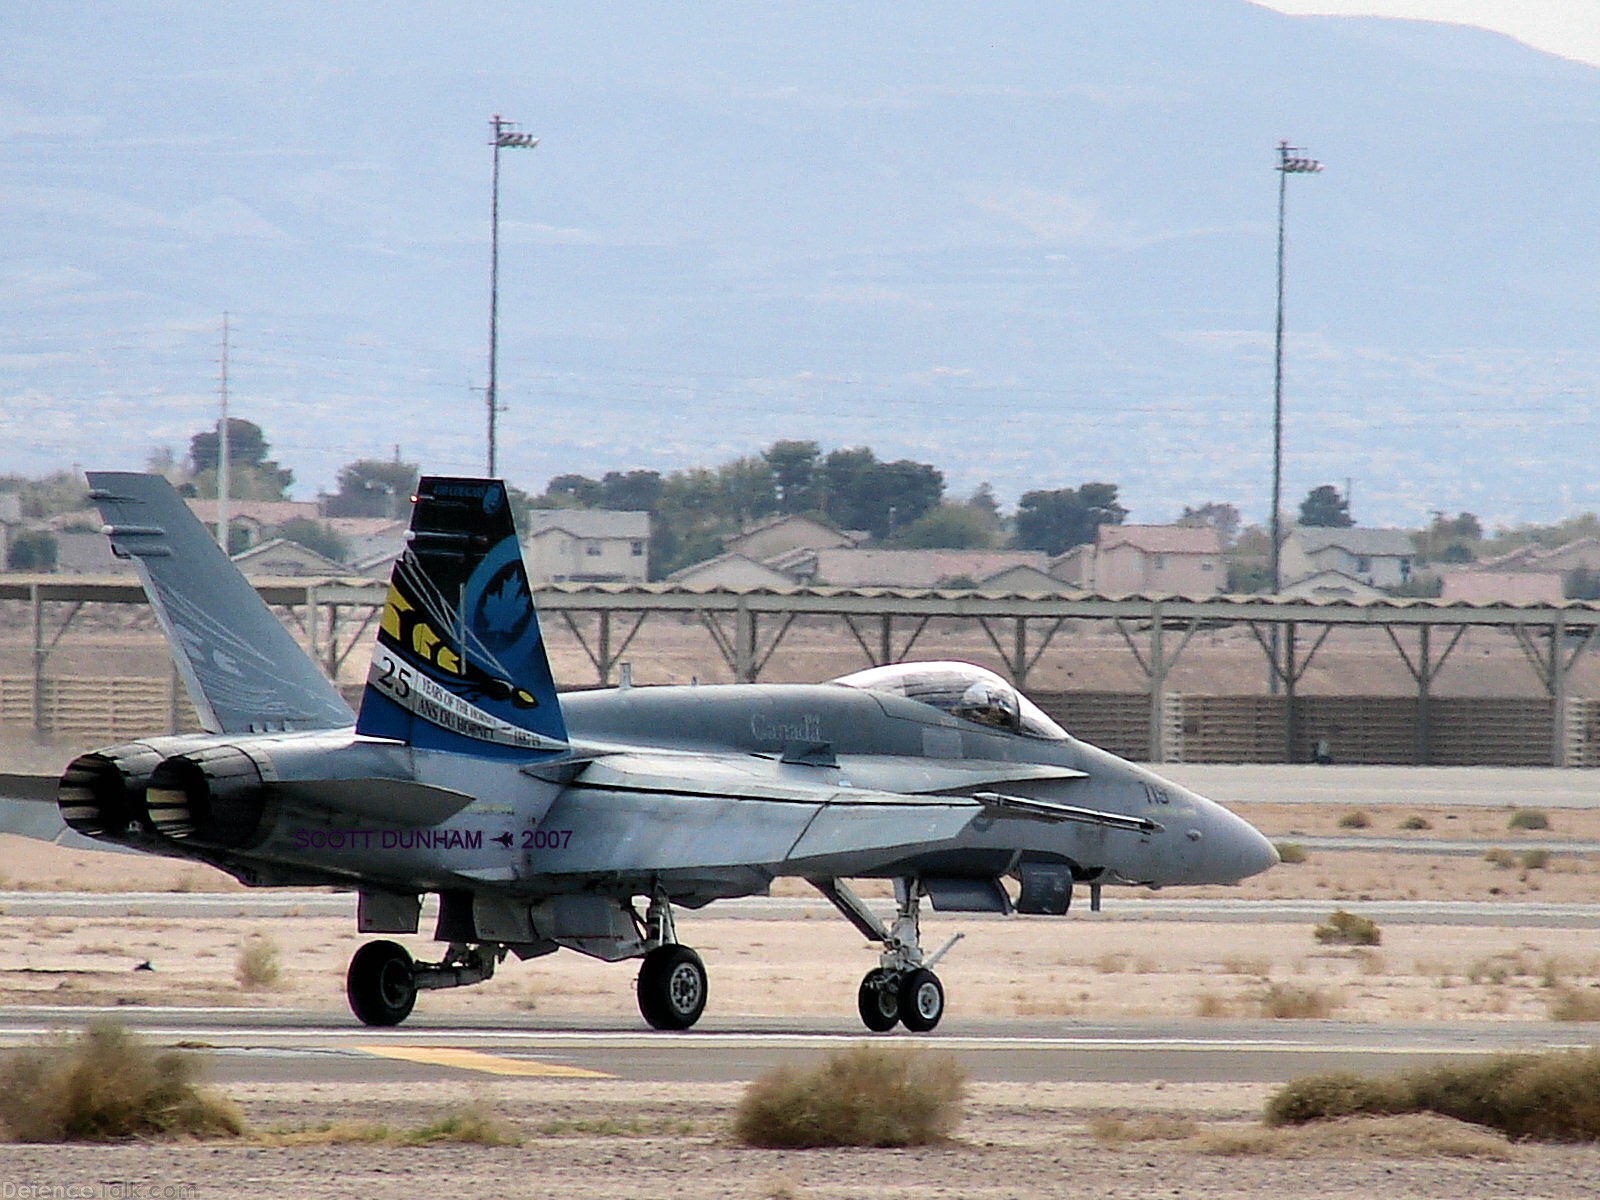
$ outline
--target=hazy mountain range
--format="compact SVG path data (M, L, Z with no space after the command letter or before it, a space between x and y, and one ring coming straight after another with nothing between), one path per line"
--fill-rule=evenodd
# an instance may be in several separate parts
M1118 0L615 4L263 3L248 6L130 0L114 5L19 4L0 20L0 472L136 466L216 419L221 314L229 312L231 411L259 423L307 496L352 458L400 452L437 472L483 467L491 113L503 112L543 140L501 160L501 471L535 490L554 472L710 465L789 436L935 462L959 494L988 479L1007 503L1022 489L1114 480L1136 520L1168 520L1185 504L1225 499L1259 520L1268 505L1278 139L1307 147L1328 170L1289 180L1286 500L1349 478L1361 523L1421 523L1430 509L1473 510L1490 522L1546 520L1600 504L1596 418L1600 73L1476 30L1388 21L1285 17L1241 0Z

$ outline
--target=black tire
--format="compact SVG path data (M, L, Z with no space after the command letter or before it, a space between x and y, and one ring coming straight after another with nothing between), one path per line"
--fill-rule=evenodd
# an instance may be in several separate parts
M685 1030L691 1028L703 1014L708 992L707 974L700 957L689 947L674 944L657 947L644 957L637 982L637 995L640 1012L652 1027L659 1030Z
M863 979L858 991L858 1012L865 1026L873 1032L888 1032L900 1021L899 1002L899 992L895 974L880 967L869 971Z
M901 981L899 992L899 1018L908 1031L920 1033L930 1031L938 1025L944 1010L944 994L941 982L931 970L918 968L905 975Z
M413 960L405 948L391 941L381 940L366 943L353 956L348 969L346 991L350 1008L356 1017L368 1026L392 1026L400 1024L413 1010L417 992L413 975Z

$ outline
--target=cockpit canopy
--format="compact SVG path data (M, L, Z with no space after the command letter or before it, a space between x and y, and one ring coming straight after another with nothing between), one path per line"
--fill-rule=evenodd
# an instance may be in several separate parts
M1026 736L1065 741L1067 733L1017 689L994 672L971 664L953 661L894 664L849 674L831 682L871 692L896 695L918 701L955 716Z

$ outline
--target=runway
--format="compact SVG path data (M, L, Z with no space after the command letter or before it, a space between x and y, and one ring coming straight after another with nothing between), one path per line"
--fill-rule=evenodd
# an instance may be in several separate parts
M18 1045L53 1030L76 1029L106 1018L126 1024L157 1043L204 1050L210 1059L209 1077L219 1083L387 1083L455 1078L536 1078L626 1082L725 1083L750 1080L785 1063L811 1062L828 1050L869 1037L843 1016L837 1023L708 1017L693 1032L666 1035L635 1026L602 1027L543 1021L538 1029L505 1014L474 1014L444 1021L417 1016L397 1030L366 1029L347 1014L324 1010L21 1006L0 1010L0 1047ZM890 1034L876 1039L953 1053L977 1082L1276 1083L1320 1070L1388 1071L1468 1055L1587 1046L1572 1025L1478 1022L1419 1025L1252 1021L1091 1022L954 1018L931 1035Z

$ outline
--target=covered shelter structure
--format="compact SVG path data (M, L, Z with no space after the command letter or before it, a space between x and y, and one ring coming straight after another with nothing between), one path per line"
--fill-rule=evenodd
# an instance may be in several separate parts
M1285 701L1280 761L1302 758L1309 733L1297 713L1297 689L1332 633L1342 629L1381 630L1415 684L1414 741L1406 760L1433 763L1437 715L1434 683L1469 629L1498 630L1519 647L1548 701L1548 730L1537 760L1555 766L1590 765L1589 754L1574 762L1576 703L1569 684L1572 670L1600 634L1600 602L1470 604L1421 599L1318 600L1225 595L1195 600L1161 595L1102 596L1079 592L1005 593L965 590L802 587L700 588L654 584L562 584L539 589L538 603L548 629L563 628L575 638L594 668L594 683L605 687L650 620L663 614L685 615L701 624L735 681L758 682L799 618L834 620L870 667L907 660L934 619L970 622L983 632L1015 686L1027 692L1030 675L1069 622L1098 622L1115 630L1146 679L1147 716L1142 757L1167 762L1182 737L1169 706L1168 677L1197 632L1224 627L1247 629ZM367 636L386 595L386 585L371 580L335 579L253 580L266 601L277 608L334 677L354 646ZM23 605L31 631L33 712L42 721L50 655L89 604L145 604L142 590L129 578L0 575L0 601ZM1600 765L1599 729L1575 742L1595 742L1593 765Z

